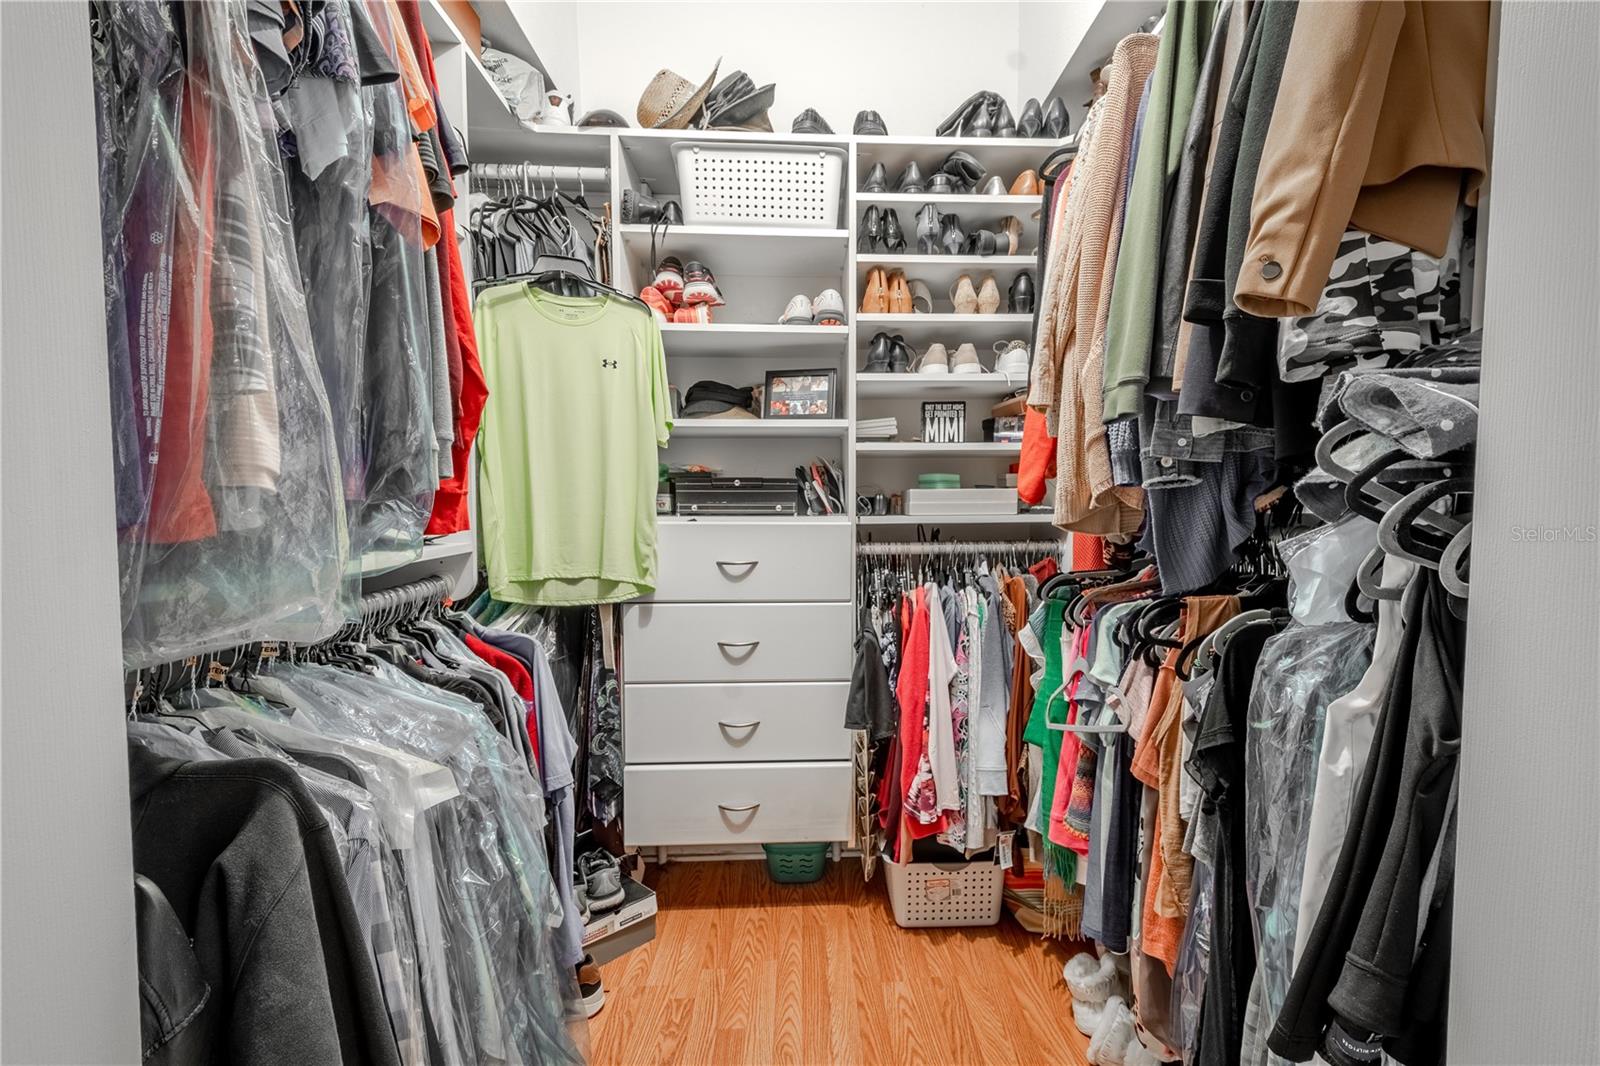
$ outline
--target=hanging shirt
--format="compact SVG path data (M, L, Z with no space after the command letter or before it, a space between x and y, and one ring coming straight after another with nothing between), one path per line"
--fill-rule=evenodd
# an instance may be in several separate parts
M482 533L491 594L500 601L549 605L599 604L629 600L654 590L657 559L655 503L658 447L665 446L671 426L664 352L654 316L614 297L567 297L516 284L489 289L478 298L476 321L483 365L490 392L479 443Z

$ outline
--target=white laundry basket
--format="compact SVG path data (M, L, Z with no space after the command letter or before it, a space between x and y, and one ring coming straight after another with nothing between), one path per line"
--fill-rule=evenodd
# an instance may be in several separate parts
M1005 870L991 861L953 864L931 863L897 864L886 860L884 864L893 913L898 925L905 928L936 927L990 926L998 923L1002 912Z
M840 194L846 153L841 149L815 146L676 143L672 146L686 225L730 225L838 228Z

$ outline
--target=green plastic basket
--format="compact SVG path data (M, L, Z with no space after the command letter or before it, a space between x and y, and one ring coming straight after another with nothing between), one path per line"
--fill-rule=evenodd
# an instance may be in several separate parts
M825 872L829 843L798 843L794 844L764 844L769 875L775 882L789 884L811 883L820 880Z

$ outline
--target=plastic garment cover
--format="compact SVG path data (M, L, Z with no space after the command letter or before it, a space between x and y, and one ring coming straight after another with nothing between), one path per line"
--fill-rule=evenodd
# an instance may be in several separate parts
M1197 858L1193 868L1189 916L1180 943L1172 979L1171 1017L1174 1040L1184 1062L1194 1062L1198 1041L1201 1010L1212 943L1214 896L1211 867Z
M543 1063L582 1062L587 1036L573 970L556 962L554 934L565 916L545 857L543 800L522 756L497 732L478 706L381 664L370 675L319 665L282 665L252 683L264 695L295 708L294 725L330 736L367 741L449 768L460 795L430 808L419 819L418 828L432 837L444 956L440 967L423 954L422 990L433 1033L449 1066L486 1062ZM412 885L428 871L407 868Z
M484 47L481 52L482 63L490 75L496 88L520 123L530 127L538 124L544 113L546 88L543 76L539 70L520 58L490 47Z
M315 359L266 86L253 54L242 2L183 5L107 4L96 9L95 60L103 161L108 332L117 462L125 659L130 666L175 658L190 651L270 637L315 641L338 627L347 538L328 404Z
M1352 513L1339 520L1285 539L1279 544L1279 553L1290 574L1289 607L1295 620L1302 625L1313 626L1349 621L1345 606L1346 597L1362 561L1376 544L1377 524L1366 518Z
M1327 705L1357 685L1370 661L1376 626L1350 622L1318 626L1292 625L1266 642L1259 660L1249 703L1246 747L1245 874L1258 953L1257 972L1264 999L1261 1032L1269 1031L1283 1003L1290 982L1306 842Z

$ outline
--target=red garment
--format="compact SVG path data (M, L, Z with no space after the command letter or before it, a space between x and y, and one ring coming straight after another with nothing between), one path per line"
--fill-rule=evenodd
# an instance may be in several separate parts
M1048 433L1046 415L1029 407L1025 414L1024 433L1018 469L1018 497L1029 507L1043 501L1047 479L1056 477L1057 439Z
M478 356L469 300L458 246L454 237L453 210L441 213L441 226L452 237L439 243L450 279L452 312L462 360L462 380L452 448L452 476L440 482L435 493L433 510L425 531L427 535L449 534L471 528L467 489L472 446L479 429L483 412L489 393Z
M937 599L930 601L925 587L915 589L912 616L897 682L897 696L901 711L900 736L901 778L898 786L902 805L906 791L915 779L922 759L928 751L928 732L927 717L930 688L930 628L933 611L941 611L939 624L943 624L942 611ZM934 835L948 828L948 819L942 810L938 818L928 824L902 814L902 827L912 839Z
M211 127L211 94L204 69L192 66L186 76L181 125L182 156L193 192L190 200L180 195L175 220L170 319L160 423L146 537L153 543L176 543L206 539L217 534L215 516L203 476L208 434L209 380L213 350L213 328L211 312L212 248L215 234L213 213L217 165Z
M1095 570L1105 568L1105 541L1103 537L1089 534L1072 533L1072 560L1071 567L1073 571Z
M537 761L540 756L535 702L535 692L532 679L525 665L513 655L493 646L470 634L463 634L463 639L469 649L491 666L507 676L518 695L527 705L526 722L531 748Z
M1037 582L1042 585L1060 572L1060 568L1054 556L1047 556L1030 565L1027 569Z

